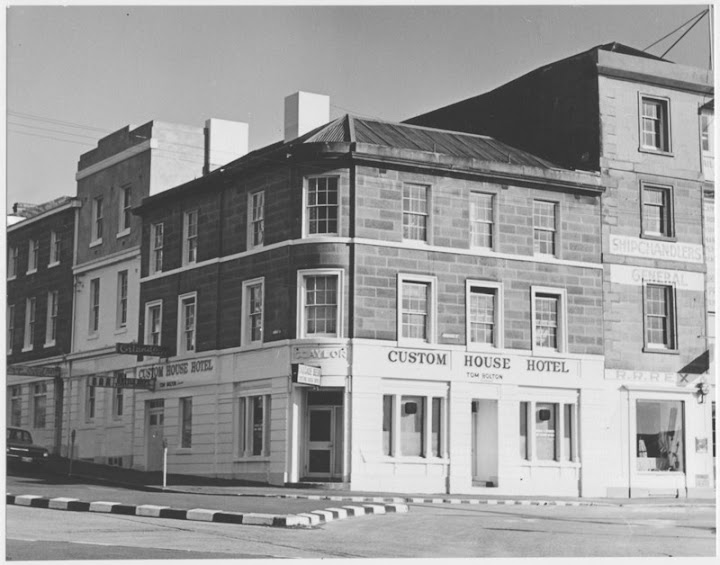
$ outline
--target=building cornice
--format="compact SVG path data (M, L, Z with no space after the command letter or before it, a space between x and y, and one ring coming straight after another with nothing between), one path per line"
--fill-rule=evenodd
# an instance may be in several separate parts
M25 219L6 228L8 233L19 230L31 224L72 208L79 208L83 205L80 200L73 200L65 204L42 213L36 216Z
M73 266L73 274L78 275L86 272L115 264L124 261L133 259L140 256L140 246L138 245L128 250L124 250L121 252Z
M78 171L75 176L76 181L81 180L111 166L151 149L157 149L159 144L157 139L153 138L128 148L114 155Z

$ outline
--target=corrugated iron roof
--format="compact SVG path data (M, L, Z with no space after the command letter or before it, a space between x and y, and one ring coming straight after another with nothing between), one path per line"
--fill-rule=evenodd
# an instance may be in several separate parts
M428 152L461 158L467 158L485 161L544 168L560 168L548 161L524 151L517 149L490 137L399 123L385 122L380 120L360 118L346 115L296 140L301 143L322 142L354 142L394 148ZM350 131L355 131L352 139Z
M69 196L62 196L52 200L41 204L17 203L13 204L13 214L28 219L39 215L53 209L64 205L73 200L73 197Z

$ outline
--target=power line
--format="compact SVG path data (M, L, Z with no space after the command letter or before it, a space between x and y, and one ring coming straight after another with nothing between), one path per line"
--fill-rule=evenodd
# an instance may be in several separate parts
M661 38L642 50L644 52L651 48L676 32L692 21L696 18L704 16L707 11L707 9L690 18L689 20L680 25L680 26Z
M39 126L35 126L27 124L17 123L8 121L7 123L8 125L24 127L57 134L66 135L85 138L95 140L96 138L88 135L77 133L68 132L57 130L45 128Z
M89 143L71 140L57 138L33 133L14 130L8 130L9 133L14 133L36 137L58 141L70 143L77 144L85 146L91 146L94 145Z
M105 129L99 128L92 126L85 125L74 122L59 120L53 118L26 113L8 110L8 115L24 119L29 119L37 121L42 121L68 127L91 130L103 133L110 133Z
M701 20L708 12L710 10L705 10L700 17L678 38L678 40L673 43L661 56L661 58L663 57L671 50L688 34Z

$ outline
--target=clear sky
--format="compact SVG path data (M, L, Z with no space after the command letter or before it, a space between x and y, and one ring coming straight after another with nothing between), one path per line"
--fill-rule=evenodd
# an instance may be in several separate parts
M202 126L210 116L250 123L250 149L258 148L282 139L284 97L300 89L330 95L331 119L346 113L398 121L491 89L544 64L614 40L642 50L707 7L688 3L679 5L607 6L300 6L140 7L102 6L68 7L10 6L7 13L7 202L41 202L76 191L75 176L79 155L93 148L97 139L128 124L139 125L153 119ZM709 64L709 37L707 16L666 57L674 62L707 68ZM676 34L648 51L659 56L680 36Z

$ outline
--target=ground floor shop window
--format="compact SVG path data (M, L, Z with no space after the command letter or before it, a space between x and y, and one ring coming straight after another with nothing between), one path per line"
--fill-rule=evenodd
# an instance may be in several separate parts
M683 401L655 400L637 400L636 407L636 450L637 470L653 472L660 471L669 471L684 472L684 440Z
M239 398L239 442L238 449L240 457L269 455L270 413L271 395L257 395Z
M37 429L45 428L46 422L46 416L47 384L45 383L33 385L33 427Z
M180 398L180 421L181 425L180 436L181 441L180 448L188 448L192 447L192 397L186 397L184 398Z
M577 419L576 408L575 404L521 401L519 405L519 454L521 459L525 460L548 461L576 461L576 423Z
M21 426L22 418L22 390L21 386L11 386L10 425L15 426Z
M442 457L444 444L443 434L444 399L440 397L383 395L383 418L382 422L383 438L383 454L390 456Z

